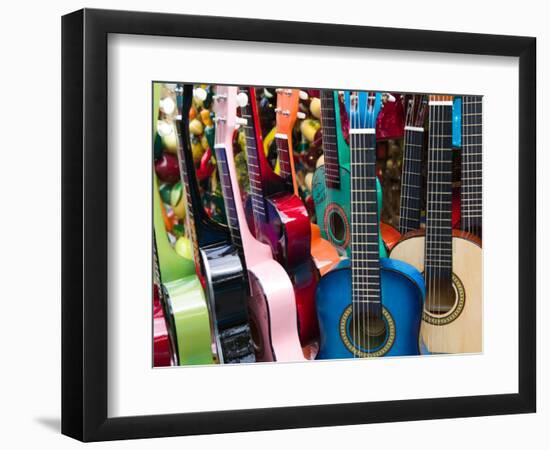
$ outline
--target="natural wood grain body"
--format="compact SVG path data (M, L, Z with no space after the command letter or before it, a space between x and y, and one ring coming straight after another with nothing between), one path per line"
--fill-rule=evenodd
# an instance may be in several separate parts
M422 320L421 331L421 338L429 352L438 353L478 353L482 351L482 255L480 246L466 238L457 236L454 232L453 237L453 272L462 282L465 292L465 301L464 308L459 316L453 321L445 325L434 325ZM391 258L404 261L412 265L422 272L424 271L424 247L425 239L424 235L417 235L403 240L394 247L390 254Z

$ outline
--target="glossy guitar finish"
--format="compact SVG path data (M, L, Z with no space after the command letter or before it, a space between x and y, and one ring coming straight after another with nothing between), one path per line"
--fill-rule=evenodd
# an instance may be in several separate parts
M321 117L322 141L324 156L324 163L315 170L312 185L312 193L317 218L323 238L327 239L341 250L346 252L349 256L351 237L350 210L350 182L349 147L342 133L338 92L330 90L321 90Z
M250 182L250 191L247 197L245 209L248 226L256 239L269 245L275 258L287 272L293 284L298 314L299 334L303 347L318 340L318 326L315 308L315 291L319 275L311 256L311 229L307 209L299 197L287 192L284 186L285 182L271 171L264 153L258 150L263 148L262 140L259 134L259 119L254 88L250 88L240 93L249 96L248 104L241 107L241 115L248 122L244 127L246 138L247 163ZM272 182L269 185L263 177L263 173L268 173Z
M276 127L277 133L275 138L279 157L280 172L280 177L285 183L286 191L299 198L299 194L294 165L294 158L292 136L292 131L297 118L298 112L300 91L296 89L277 89ZM332 269L340 260L338 252L331 243L322 237L322 232L318 225L310 223L311 251L311 255L319 271L322 275Z
M413 231L405 235L399 244L394 247L390 257L407 262L423 272L426 286L426 299L421 330L422 346L430 353L476 353L482 350L481 322L482 318L482 258L480 242L468 233L452 230L452 96L430 96L429 103L430 132L428 154L427 215L425 231Z
M352 229L351 262L344 263L321 279L318 287L316 300L321 332L319 359L413 355L419 354L419 335L424 296L424 288L421 274L410 265L380 257L379 242L379 191L376 185L376 160L375 117L372 113L375 106L375 93L349 92L351 111L356 114L350 114L351 181L351 223ZM357 120L364 116L365 120Z
M392 340L389 333L379 346L369 349L362 349L360 354L342 338L342 325L344 325L348 342L354 342L350 335L350 317L343 321L344 315L351 305L352 293L352 270L349 265L332 271L321 279L317 291L317 307L319 319L321 336L320 349L317 359L327 359L350 358L361 356L386 356L419 355L418 339L422 313L422 304L425 293L423 280L419 272L408 264L385 258L380 258L380 280L382 288L381 294L385 311L387 328L392 324L391 331L394 335Z
M292 284L284 269L273 257L270 247L254 238L248 227L241 198L241 193L234 163L233 146L233 131L236 125L237 87L217 86L214 101L214 108L217 123L215 148L231 238L233 243L242 248L248 275L251 295L248 300L249 318L257 361L305 361L298 332L296 301Z
M179 256L171 246L167 238L163 220L159 217L161 200L155 175L153 175L153 192L155 259L158 258L158 276L161 289L160 295L163 300L166 320L172 326L176 336L174 344L179 364L213 364L210 330L210 320L208 308L202 287L194 269L193 262Z
M183 95L182 104L182 120L177 122L181 143L179 155L181 176L187 197L187 228L191 235L197 272L201 274L210 310L211 323L217 350L218 360L222 363L246 363L255 361L251 340L247 309L248 279L241 251L232 241L229 228L212 221L204 211L198 186L189 140L188 111L192 102L193 90L191 85L185 85L178 94Z

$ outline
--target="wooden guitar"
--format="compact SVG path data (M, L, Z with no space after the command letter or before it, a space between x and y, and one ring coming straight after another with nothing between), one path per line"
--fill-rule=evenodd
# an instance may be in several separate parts
M481 239L482 235L482 96L462 96L462 128L461 167L461 191L460 195L461 215L461 221L460 228L465 231L475 235Z
M391 258L409 263L424 273L427 293L421 329L421 339L427 351L431 353L472 353L481 351L482 289L482 257L479 239L468 233L452 229L451 215L452 211L452 96L429 95L429 136L428 159L427 210L426 230L408 232L391 252Z
M246 120L244 127L246 139L247 164L250 183L250 191L246 199L245 208L248 226L255 238L269 245L276 260L285 268L293 283L297 309L300 340L303 346L318 341L319 332L315 307L315 291L319 275L311 255L311 228L307 209L300 198L286 190L284 180L274 173L265 156L260 130L255 89L251 87L240 92L241 99L248 95L248 101L246 105L241 106L241 117Z
M159 288L158 294L163 301L165 319L169 325L166 330L175 333L173 341L177 362L182 365L197 364L213 364L209 313L204 292L200 282L195 272L193 262L179 256L171 246L167 236L161 211L161 201L156 175L153 173L154 256L153 263L158 259L158 272L157 276Z
M319 359L386 356L391 355L419 355L419 333L424 297L424 286L421 274L411 266L403 262L380 258L379 241L378 198L376 184L376 151L375 124L373 112L375 105L375 93L350 92L350 137L351 159L351 267L340 267L330 272L321 279L317 291L317 304L321 335ZM367 121L359 121L358 117L369 117Z
M236 117L237 101L237 87L216 86L216 93L214 97L213 108L216 117L215 150L230 234L233 243L242 253L247 271L250 290L248 306L250 324L255 353L257 361L301 361L305 360L300 341L298 330L296 301L292 284L288 275L281 265L274 259L270 247L256 239L249 230L246 218L234 162L233 145L233 135L237 122L244 123L247 119Z
M230 228L220 225L208 217L203 208L195 171L191 149L189 147L189 131L188 112L192 102L193 90L191 84L178 87L178 95L183 97L179 103L183 105L181 117L177 122L181 145L178 153L182 183L185 188L187 199L187 225L193 246L195 264L204 284L210 312L211 325L217 350L217 357L220 363L246 363L255 361L248 321L247 304L248 279L240 247L234 244L231 238Z
M294 158L292 136L292 132L297 118L299 114L298 111L301 90L295 89L287 89L277 88L276 126L277 132L275 137L279 160L280 169L279 171L281 179L285 181L287 191L299 197L299 194L294 165ZM340 260L338 252L332 244L322 237L322 232L318 225L310 223L311 233L311 254L317 267L322 275L326 273L336 265Z

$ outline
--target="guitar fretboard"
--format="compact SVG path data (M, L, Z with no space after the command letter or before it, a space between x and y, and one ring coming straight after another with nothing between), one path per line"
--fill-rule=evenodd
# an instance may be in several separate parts
M462 96L462 149L461 178L461 228L465 231L467 231L481 237L482 219L482 96Z
M290 158L289 143L288 136L281 134L277 134L275 139L279 158L280 171L280 175L285 181L292 182L292 168Z
M352 301L354 305L377 315L381 313L380 276L379 251L379 235L375 164L376 160L375 145L375 128L356 130L352 128L350 132L351 164L351 216L352 238L351 246L352 274Z
M405 127L405 133L402 174L401 181L400 212L399 230L401 234L420 228L420 203L422 183L421 175L422 163L422 154L424 139L424 129L417 127Z
M225 147L218 143L215 147L217 162L220 178L226 212L228 226L233 244L242 250L242 241L239 229L239 222L236 208L235 199L230 176L226 151Z
M452 138L452 101L429 101L429 123L428 168L427 201L426 235L425 252L425 273L426 279L436 278L451 279L452 271Z
M321 104L321 117L322 139L325 173L325 181L327 188L340 189L339 163L336 130L335 95L334 91L330 90L321 90L320 98Z
M250 189L249 193L251 198L253 213L256 221L266 222L265 196L264 195L263 184L257 145L256 134L251 105L241 106L241 116L248 121L244 127L246 142L247 165L250 182Z

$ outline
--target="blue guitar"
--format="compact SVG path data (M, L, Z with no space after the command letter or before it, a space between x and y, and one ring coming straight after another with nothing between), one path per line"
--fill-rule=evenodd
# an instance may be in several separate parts
M415 355L419 355L419 334L425 294L425 288L423 278L419 271L404 262L380 258L379 247L378 203L375 165L376 161L375 148L375 93L353 92L349 94L350 112L351 190L351 262L340 266L322 277L317 288L316 301L321 337L318 359L336 359L340 358Z

